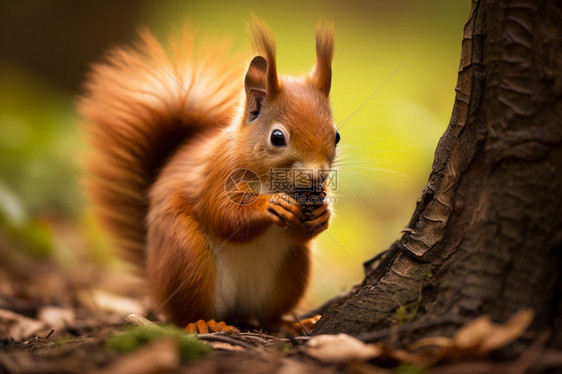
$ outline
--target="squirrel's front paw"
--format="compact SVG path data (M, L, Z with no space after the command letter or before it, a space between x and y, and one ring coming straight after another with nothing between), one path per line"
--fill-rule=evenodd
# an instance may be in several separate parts
M311 233L316 235L328 228L331 212L328 203L323 203L318 205L304 206L303 209L303 224L306 230Z
M287 230L290 229L296 228L302 225L301 223L303 215L300 207L292 197L284 193L276 193L278 194L271 195L268 201L267 211L274 223Z
M329 205L325 203L317 205L299 205L294 198L284 193L279 193L271 196L268 202L268 212L274 223L298 236L308 237L312 237L325 230L328 226L330 215Z

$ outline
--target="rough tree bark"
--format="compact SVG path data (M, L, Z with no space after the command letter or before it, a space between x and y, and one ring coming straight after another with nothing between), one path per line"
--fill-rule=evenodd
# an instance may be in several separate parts
M464 321L488 313L496 320L504 321L523 307L532 307L536 315L531 328L535 331L554 330L551 344L562 346L562 304L561 300L562 260L562 2L546 0L475 0L465 26L455 102L450 123L437 147L431 174L408 227L412 230L394 243L381 261L367 261L365 280L343 302L328 309L315 328L315 333L347 332L353 334L385 330L399 317L398 308L403 305L407 313L401 315L413 338L430 333L449 335Z

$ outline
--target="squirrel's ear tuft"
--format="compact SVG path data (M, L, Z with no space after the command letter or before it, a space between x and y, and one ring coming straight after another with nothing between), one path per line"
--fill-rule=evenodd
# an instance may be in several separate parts
M260 56L255 56L250 63L248 70L246 74L244 83L246 95L246 102L247 112L249 115L249 120L251 121L257 118L261 110L264 97L265 99L266 89L267 63L264 57Z
M280 89L277 73L276 62L276 47L274 38L272 33L265 23L254 15L252 15L250 21L250 27L253 38L253 44L254 48L259 55L265 56L261 58L266 60L266 88L267 96L270 97L276 96Z
M325 22L319 22L316 31L316 49L317 59L316 64L312 72L312 77L317 87L324 95L328 96L331 88L332 68L332 61L334 52L335 38L335 34L333 24Z

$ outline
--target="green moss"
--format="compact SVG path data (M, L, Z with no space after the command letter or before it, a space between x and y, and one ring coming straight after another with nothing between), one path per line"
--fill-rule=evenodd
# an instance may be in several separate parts
M62 337L57 339L54 341L55 347L59 348L65 346L70 340L71 339L69 335L67 334Z
M393 370L393 374L423 374L427 372L424 368L414 364L408 363L402 363Z
M121 353L131 352L147 344L151 343L160 339L169 338L176 340L180 355L182 360L190 360L205 356L212 352L212 348L199 340L194 336L184 332L174 327L162 327L138 326L126 330L111 337L107 340L106 345L109 350Z
M410 322L416 319L419 306L419 302L410 305L398 307L391 318L394 323L399 325L408 322Z

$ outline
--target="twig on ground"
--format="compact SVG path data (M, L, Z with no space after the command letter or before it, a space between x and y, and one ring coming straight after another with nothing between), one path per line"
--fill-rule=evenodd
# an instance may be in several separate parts
M299 325L305 334L305 335L310 333L310 332L304 325L295 312L293 312L292 315L295 320Z
M52 334L56 331L53 329L51 329L49 333L45 336L44 335L43 339L47 339L52 336Z
M222 335L214 333L208 334L198 334L197 337L198 338L205 341L213 341L226 343L240 346L246 349L251 349L255 347L255 346L245 342L239 338L235 336L230 336Z

